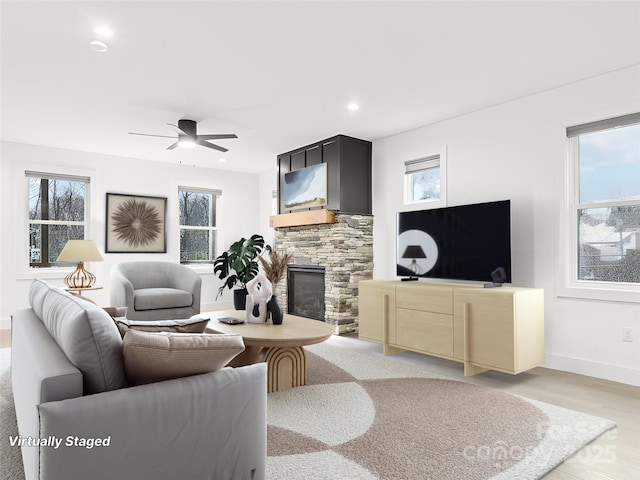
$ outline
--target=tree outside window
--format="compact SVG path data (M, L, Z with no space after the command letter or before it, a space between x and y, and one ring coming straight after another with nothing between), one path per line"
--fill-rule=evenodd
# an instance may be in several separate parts
M217 199L221 192L214 190L207 190L184 187L179 187L178 197L179 205L180 245L180 262L184 264L201 263L212 263L216 257L217 239Z
M61 265L56 260L68 240L85 238L85 219L88 178L72 177L66 177L54 174L26 172L28 182L29 220L29 259L30 267L41 268Z
M612 127L613 118L605 128L575 134L573 145L577 152L577 187L575 207L577 222L577 281L640 284L640 123Z
M442 154L437 154L409 161L405 162L405 204L428 203L430 207L444 206L446 203L446 156Z
M416 202L438 200L440 199L440 168L437 166L416 172L411 174L410 183L410 189L411 201Z

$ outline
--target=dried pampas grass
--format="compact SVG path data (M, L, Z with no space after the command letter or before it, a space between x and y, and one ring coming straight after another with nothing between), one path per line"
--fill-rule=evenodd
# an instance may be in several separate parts
M270 262L267 262L261 255L259 258L260 264L261 262L266 277L274 287L284 276L287 266L294 256L289 253L280 253L276 250L272 250L270 253Z

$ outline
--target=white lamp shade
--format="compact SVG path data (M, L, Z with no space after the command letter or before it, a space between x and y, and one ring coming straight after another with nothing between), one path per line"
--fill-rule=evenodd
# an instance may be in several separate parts
M92 240L69 240L64 247L57 260L60 262L74 262L97 261L103 261L103 259L95 244Z

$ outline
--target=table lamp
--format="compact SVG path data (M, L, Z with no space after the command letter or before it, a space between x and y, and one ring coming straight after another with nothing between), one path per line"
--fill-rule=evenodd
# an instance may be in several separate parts
M408 268L417 275L421 275L422 271L416 260L418 258L427 258L426 254L420 245L408 245L402 255L402 258L408 258L412 259L412 261Z
M57 260L59 262L78 262L75 271L65 277L64 281L68 288L73 289L86 289L91 288L96 279L95 275L87 271L84 267L84 261L104 261L96 246L92 240L69 240L64 247Z

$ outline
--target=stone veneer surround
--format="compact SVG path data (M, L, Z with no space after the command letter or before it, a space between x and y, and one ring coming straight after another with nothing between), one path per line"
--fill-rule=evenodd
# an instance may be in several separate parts
M292 264L321 266L325 268L325 322L335 324L335 334L342 334L357 331L358 307L358 281L373 278L373 215L363 215L343 214L337 213L335 224L312 225L276 228L274 246L277 251L290 253L294 256ZM285 277L277 286L278 301L285 312L287 304L287 281Z

